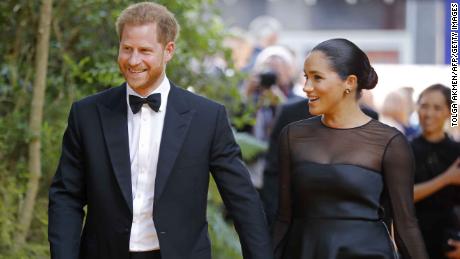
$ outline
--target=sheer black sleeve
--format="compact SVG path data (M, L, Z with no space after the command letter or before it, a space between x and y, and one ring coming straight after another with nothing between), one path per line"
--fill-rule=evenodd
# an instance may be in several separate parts
M285 127L280 135L279 150L279 167L280 171L279 178L279 204L276 219L273 228L273 244L275 251L275 258L282 258L285 247L287 233L291 223L292 213L291 184L291 162L289 146L289 127Z
M388 193L392 209L396 233L396 243L399 251L405 259L409 258L420 259L428 259L428 257L415 215L413 196L414 162L410 147L407 141L402 134L398 134L389 141L383 157L383 174L385 183Z

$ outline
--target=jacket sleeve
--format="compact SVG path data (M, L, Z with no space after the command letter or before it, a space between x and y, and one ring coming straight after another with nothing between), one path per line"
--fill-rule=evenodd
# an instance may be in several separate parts
M244 259L269 259L273 258L268 228L262 206L258 195L250 180L249 173L242 160L239 146L236 144L225 110L223 106L219 106L215 126L215 130L212 143L210 158L210 167L212 175L216 183L225 205L234 221L235 227L239 235Z
M48 237L50 244L51 258L56 259L75 259L79 258L80 239L84 214L83 208L86 204L83 153L83 149L78 128L77 105L73 103L69 116L67 129L64 134L61 155L57 170L50 187L49 194L49 208L48 215L49 219L48 232Z

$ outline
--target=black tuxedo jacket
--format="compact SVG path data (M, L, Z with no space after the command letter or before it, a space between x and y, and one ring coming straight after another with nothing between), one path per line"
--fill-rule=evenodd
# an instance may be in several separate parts
M241 159L240 150L235 141L223 106L179 88L171 84L160 149L155 186L153 218L158 235L162 259L206 259L211 257L206 211L209 176L210 171L215 180L225 204L233 219L241 241L244 258L254 258L267 259L272 258L269 235L260 201L252 185L246 168ZM56 174L52 182L49 193L49 239L52 258L59 259L128 259L130 232L133 213L127 116L126 85L119 86L86 98L73 104L69 116L68 125L63 138L62 153Z

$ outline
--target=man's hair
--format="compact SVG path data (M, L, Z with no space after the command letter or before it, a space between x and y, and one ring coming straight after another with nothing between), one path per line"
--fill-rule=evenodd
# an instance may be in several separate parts
M177 38L180 30L180 26L172 13L165 7L156 3L150 2L140 2L129 6L123 10L117 19L116 24L117 33L120 40L125 24L134 25L142 25L150 23L156 24L158 41L164 45L172 41L174 42Z

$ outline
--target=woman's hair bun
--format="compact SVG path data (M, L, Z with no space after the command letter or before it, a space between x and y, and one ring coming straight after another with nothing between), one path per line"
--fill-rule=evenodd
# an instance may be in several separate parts
M378 76L373 67L370 67L369 72L367 78L366 84L362 86L363 89L367 89L368 90L372 89L377 85L378 81Z

